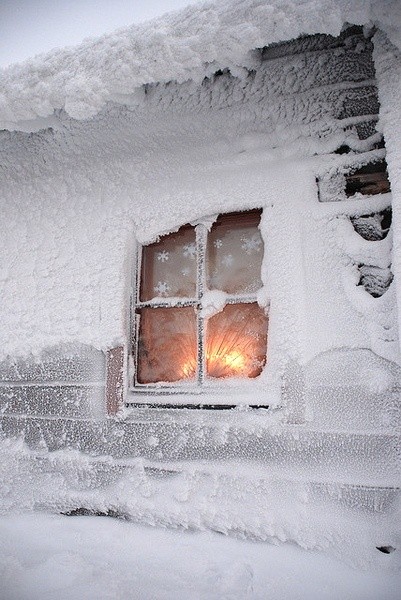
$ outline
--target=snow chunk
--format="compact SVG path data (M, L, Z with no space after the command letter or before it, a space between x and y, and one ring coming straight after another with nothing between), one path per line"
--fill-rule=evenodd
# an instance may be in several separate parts
M366 265L372 265L378 267L385 268L389 266L392 244L392 236L388 235L383 240L379 240L372 242L365 239L355 231L351 221L346 217L341 216L338 220L338 237L339 244L349 256L353 259L355 263L360 263Z
M371 393L384 393L391 389L392 385L394 385L394 378L391 373L382 368L366 368L361 369L359 377L360 379L360 383L364 385Z
M226 303L227 299L227 295L225 292L218 290L214 290L212 291L208 291L203 295L202 302L202 316L205 318L209 318L222 311Z

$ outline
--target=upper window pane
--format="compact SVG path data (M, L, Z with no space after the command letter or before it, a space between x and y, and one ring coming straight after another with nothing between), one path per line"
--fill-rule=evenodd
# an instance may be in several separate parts
M140 292L140 301L146 301L156 297L195 297L196 289L196 275L197 271L196 258L196 235L193 227L185 226L175 233L162 237L159 242L143 247Z
M221 290L229 294L252 293L256 292L262 285L260 277L263 254L263 243L258 226L260 221L261 211L253 211L220 215L209 233L207 248L207 287L211 290Z

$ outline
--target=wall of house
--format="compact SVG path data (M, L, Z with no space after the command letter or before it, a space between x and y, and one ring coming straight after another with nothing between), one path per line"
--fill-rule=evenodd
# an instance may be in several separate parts
M148 468L186 474L190 465L203 465L191 483L198 491L200 479L218 467L221 486L227 461L258 465L259 480L273 475L294 490L299 480L345 486L345 491L333 500L332 489L319 487L314 499L331 497L334 503L362 488L368 508L372 497L369 490L395 488L399 472L400 362L395 293L392 284L381 297L372 297L360 283L360 266L391 268L391 231L383 241L366 241L353 227L352 218L378 213L391 205L391 193L347 199L339 181L344 173L384 154L376 127L379 108L370 39L355 29L338 38L317 36L255 52L255 69L236 76L221 71L198 85L193 82L148 85L134 106L110 105L89 121L75 122L61 112L54 119L54 128L32 134L1 132L2 197L1 269L3 341L1 345L0 392L3 431L9 436L20 432L32 447L53 449L74 448L94 455L109 454L121 460L144 459ZM129 345L129 304L137 241L148 244L159 235L206 215L256 207L263 207L262 234L266 243L262 279L271 304L268 365L261 379L267 390L281 388L281 396L271 402L285 407L277 410L207 412L129 408L119 419L107 418L105 354L109 348ZM158 519L170 519L180 500L174 500L165 511L158 505ZM251 528L251 514L242 522L242 530ZM185 509L175 521L185 521Z

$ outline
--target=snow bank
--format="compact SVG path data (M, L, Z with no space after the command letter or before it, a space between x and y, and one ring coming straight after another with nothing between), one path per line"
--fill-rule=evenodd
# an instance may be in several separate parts
M0 595L8 600L42 600L56 597L60 600L116 600L120 599L159 600L283 600L335 600L349 598L353 600L396 600L399 596L399 575L379 571L393 556L384 555L378 556L378 569L371 572L356 570L315 552L308 552L288 544L276 545L227 538L213 533L206 533L159 530L102 517L67 517L38 514L0 517Z
M392 42L401 48L401 6L397 0L304 0L296 2L288 0L222 0L200 3L143 24L122 29L110 35L87 41L74 48L56 50L2 70L0 77L0 128L42 129L55 110L64 109L72 118L83 119L96 115L107 102L112 100L137 104L143 94L140 90L144 84L173 81L181 82L191 79L198 82L215 71L228 68L237 77L246 72L243 67L253 67L251 50L306 34L323 33L338 35L345 23L377 26L386 32Z
M141 457L119 460L106 456L89 456L73 450L51 452L30 450L19 440L9 438L0 440L0 471L2 483L0 494L0 514L4 516L29 511L49 511L53 513L67 513L83 509L90 513L112 514L137 523L161 527L194 531L216 531L229 536L275 543L292 542L306 549L322 551L352 565L364 568L382 567L389 571L400 568L400 539L397 526L400 508L399 497L395 488L374 489L369 487L310 481L307 470L293 479L282 465L266 467L244 459L212 465L209 460L170 463L150 461ZM398 549L384 562L376 546L391 546Z

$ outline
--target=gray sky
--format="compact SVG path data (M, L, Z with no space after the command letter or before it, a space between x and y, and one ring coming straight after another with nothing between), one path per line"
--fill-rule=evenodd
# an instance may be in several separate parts
M77 44L87 37L100 35L118 28L147 20L169 11L184 7L200 0L0 0L0 66L4 67L12 63L19 62L27 58L54 48Z

